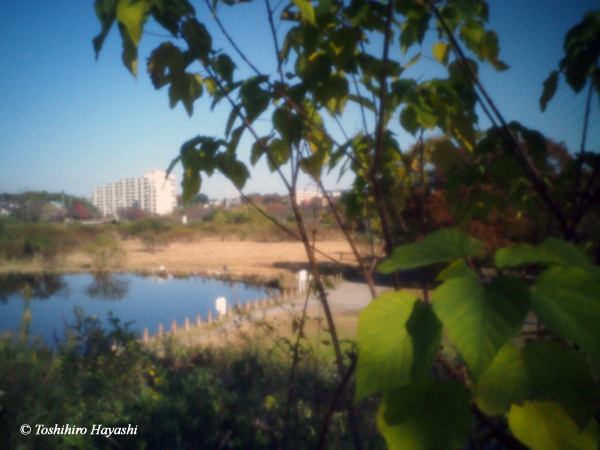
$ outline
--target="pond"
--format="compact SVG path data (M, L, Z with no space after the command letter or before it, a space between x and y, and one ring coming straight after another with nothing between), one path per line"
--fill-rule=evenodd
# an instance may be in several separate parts
M30 308L32 315L31 332L32 336L41 335L45 342L53 347L56 337L63 339L65 335L65 323L73 324L75 320L74 307L82 307L87 315L98 315L105 326L109 310L123 323L131 321L130 329L139 331L141 336L144 328L148 328L150 334L157 334L159 324L163 324L165 330L170 330L173 319L181 326L187 316L194 323L198 313L205 322L209 311L217 318L216 299L224 296L228 306L262 297L268 290L262 287L198 277L180 278L152 276L148 277L131 274L114 274L102 276L94 276L90 274L54 275L11 275L0 276L0 335L8 330L18 330L26 303L25 296L31 297Z

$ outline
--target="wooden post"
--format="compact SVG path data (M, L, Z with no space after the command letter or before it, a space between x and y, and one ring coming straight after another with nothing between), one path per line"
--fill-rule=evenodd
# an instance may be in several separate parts
M190 326L189 322L189 318L187 317L185 318L184 327L185 331L189 331Z
M201 316L199 315L197 315L196 322L196 326L199 327L200 327L201 323Z
M212 324L212 312L210 309L208 312L208 320L207 320L209 325Z
M258 299L256 298L255 297L254 304L254 309L258 309L259 305L258 303Z
M246 312L249 312L250 310L250 303L248 299L246 302Z
M143 341L146 345L149 341L149 337L148 328L144 328L143 337Z
M173 320L172 323L172 332L174 335L177 331L177 324L176 320Z
M232 305L229 305L228 308L227 314L230 319L232 316L232 309L233 309Z
M163 338L163 324L159 324L158 329L158 336L159 338Z

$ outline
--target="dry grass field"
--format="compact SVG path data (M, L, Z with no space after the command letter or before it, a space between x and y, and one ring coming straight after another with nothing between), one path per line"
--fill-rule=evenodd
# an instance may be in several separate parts
M139 239L122 240L120 244L126 252L126 257L119 271L124 272L157 272L160 266L164 266L167 272L180 275L192 274L215 275L222 271L226 265L228 275L244 278L253 278L265 280L277 279L284 281L299 269L307 266L307 258L302 242L257 242L232 238L224 240L218 237L211 237L189 242L173 242L166 246L158 246L154 252L149 252ZM316 244L317 249L328 255L334 260L349 264L354 263L350 247L344 239L330 239ZM62 272L78 272L90 270L90 256L83 251L76 251L59 259L54 265L53 269ZM42 261L33 260L11 260L0 263L0 273L15 272L27 273L45 270ZM316 258L321 262L332 261L319 254Z

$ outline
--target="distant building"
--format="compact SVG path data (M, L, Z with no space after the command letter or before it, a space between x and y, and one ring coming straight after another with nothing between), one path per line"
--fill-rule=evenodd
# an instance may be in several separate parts
M322 193L317 191L312 191L300 190L296 192L296 199L298 203L309 203L312 199L317 198L321 198L323 197Z
M104 216L116 216L120 208L138 207L143 210L159 215L171 214L176 205L175 178L172 174L166 179L166 172L155 169L138 178L127 178L93 190L92 203Z

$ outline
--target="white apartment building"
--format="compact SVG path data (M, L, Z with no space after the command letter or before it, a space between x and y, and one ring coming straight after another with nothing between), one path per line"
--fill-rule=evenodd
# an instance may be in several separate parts
M172 174L166 179L166 172L154 169L140 177L123 179L105 186L93 189L92 202L104 216L112 216L117 217L119 208L137 207L157 215L171 214L176 204L175 178Z

